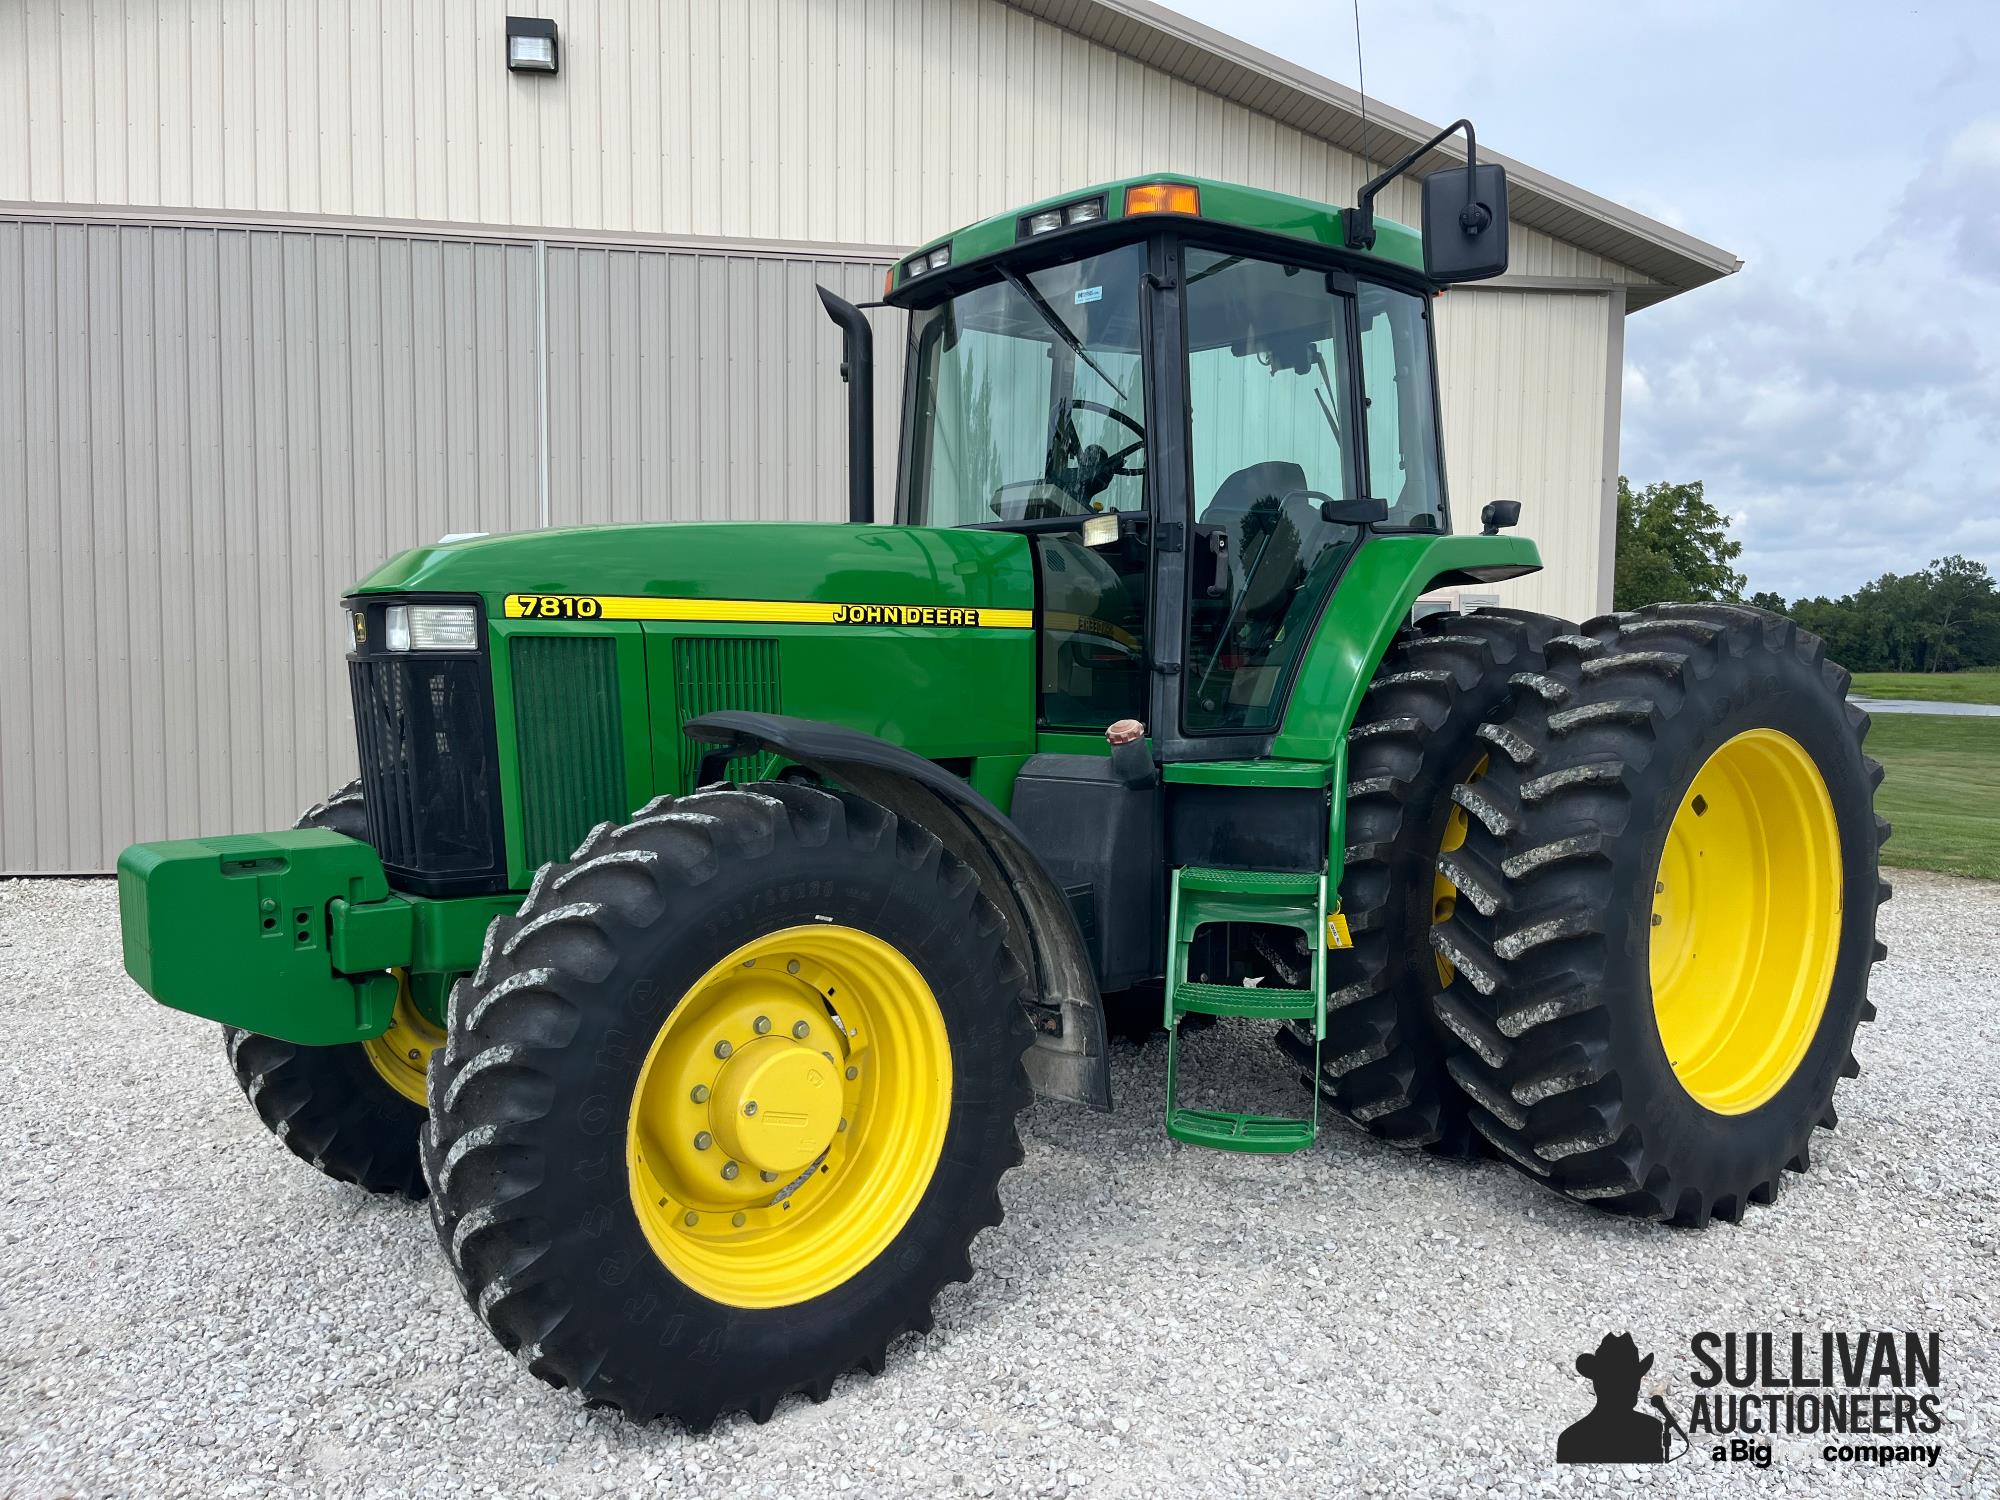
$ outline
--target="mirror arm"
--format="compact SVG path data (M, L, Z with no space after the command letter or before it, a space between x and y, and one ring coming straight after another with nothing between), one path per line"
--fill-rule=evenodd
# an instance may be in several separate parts
M1348 249L1372 249L1376 239L1373 202L1381 190L1448 138L1462 129L1467 137L1467 168L1476 167L1476 136L1470 119L1461 118L1432 137L1361 188L1355 206L1343 215L1345 244ZM1473 174L1468 172L1467 205L1461 213L1461 225L1470 232L1486 214L1473 198Z

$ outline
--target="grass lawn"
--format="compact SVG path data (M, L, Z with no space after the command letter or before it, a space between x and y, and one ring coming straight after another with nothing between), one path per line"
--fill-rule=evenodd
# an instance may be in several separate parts
M1885 766L1886 778L1877 796L1876 809L1894 825L1893 837L1881 852L1884 864L1989 879L2000 879L2000 719L1904 714L1879 714L1874 716L1865 748Z
M2000 704L2000 670L1983 668L1968 671L1943 673L1904 673L1884 672L1856 673L1853 678L1852 692L1861 696L1964 703Z

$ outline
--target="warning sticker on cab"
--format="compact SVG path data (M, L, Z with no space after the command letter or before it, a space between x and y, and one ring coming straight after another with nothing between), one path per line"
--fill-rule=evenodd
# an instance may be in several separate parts
M645 596L599 596L518 593L505 596L503 613L508 619L639 621L880 626L943 628L1026 629L1033 627L1032 610L967 606L677 598Z

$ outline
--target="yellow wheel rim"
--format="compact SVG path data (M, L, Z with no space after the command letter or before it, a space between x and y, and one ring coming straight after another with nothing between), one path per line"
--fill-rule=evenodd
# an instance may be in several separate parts
M389 1028L380 1036L363 1042L364 1053L378 1074L399 1093L420 1107L427 1107L427 1072L432 1053L445 1042L445 1034L419 1011L412 1000L407 975L399 973L401 985Z
M953 1084L949 1040L935 997L916 967L890 943L856 928L812 924L785 929L739 947L695 982L653 1042L639 1073L628 1129L628 1177L635 1213L656 1254L678 1279L706 1298L738 1307L779 1307L806 1301L842 1284L880 1256L908 1222L936 1171L949 1120Z
M1837 823L1824 779L1805 750L1791 737L1769 728L1739 733L1717 749L1695 774L1669 829L1654 882L1650 973L1656 1023L1670 1064L1687 1093L1712 1112L1733 1115L1752 1111L1772 1098L1795 1072L1817 1032L1831 987L1842 923L1843 882Z
M1433 882L1432 926L1438 926L1449 920L1455 911L1459 888L1443 873L1436 873ZM1457 850L1465 843L1469 827L1469 816L1466 809L1454 801L1451 805L1438 852L1440 856ZM1449 987L1455 975L1455 966L1439 952L1433 952L1441 987ZM1490 757L1482 756L1465 778L1466 783L1476 782L1488 769Z

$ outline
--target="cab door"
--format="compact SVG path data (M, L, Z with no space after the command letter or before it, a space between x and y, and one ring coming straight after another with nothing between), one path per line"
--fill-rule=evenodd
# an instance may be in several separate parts
M1188 545L1179 583L1181 660L1155 712L1175 729L1169 747L1175 758L1238 758L1261 754L1280 724L1293 673L1328 595L1367 528L1323 518L1323 504L1365 496L1363 424L1357 413L1355 286L1346 273L1190 243L1182 250L1178 293L1185 336L1185 520Z

